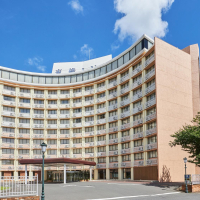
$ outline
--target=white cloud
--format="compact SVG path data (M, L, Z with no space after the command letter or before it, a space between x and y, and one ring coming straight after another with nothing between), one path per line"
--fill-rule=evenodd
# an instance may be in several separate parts
M168 24L167 22L162 20L162 14L167 12L170 8L174 1L175 0L114 0L114 3L115 9L118 13L122 13L122 17L116 21L114 29L114 33L117 34L118 32L118 37L120 41L123 41L126 37L130 37L133 40L137 39L143 35L144 34L146 34L152 38L156 36L159 37L164 37L166 34L168 30Z
M94 52L93 48L89 47L89 45L88 44L84 44L80 49L81 54L87 56L88 59L90 56L90 59L93 54L93 50Z
M68 3L71 7L76 13L80 13L81 12L82 14L83 10L83 6L80 4L79 0L72 0Z
M45 72L46 68L46 66L42 65L41 65L43 61L43 58L39 57L35 57L31 58L28 58L27 63L29 65L33 67L36 67L39 71L44 72Z
M73 57L76 61L77 58L77 55L75 54L74 53Z
M113 42L115 43L111 44L111 50L113 51L117 50L120 46L121 45L117 42Z

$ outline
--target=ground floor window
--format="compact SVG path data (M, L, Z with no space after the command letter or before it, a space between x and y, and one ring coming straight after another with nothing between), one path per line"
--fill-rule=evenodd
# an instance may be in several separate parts
M98 179L106 179L106 169L102 169L104 170L98 170Z
M131 179L131 168L126 168L122 169L123 171L123 179Z
M118 169L110 169L110 179L118 179Z

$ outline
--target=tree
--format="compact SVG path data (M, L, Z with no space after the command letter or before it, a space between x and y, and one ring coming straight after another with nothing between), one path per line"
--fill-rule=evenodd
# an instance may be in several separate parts
M200 166L200 113L198 113L194 119L193 117L192 123L194 124L190 125L186 125L182 127L179 131L175 132L176 133L170 136L175 139L173 140L175 141L170 141L169 145L172 147L175 147L176 145L180 145L184 151L186 151L190 154L188 162L194 163L198 166Z

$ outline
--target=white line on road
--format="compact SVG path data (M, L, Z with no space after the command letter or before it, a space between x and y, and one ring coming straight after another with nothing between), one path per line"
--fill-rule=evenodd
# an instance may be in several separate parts
M110 200L121 199L134 198L138 197L136 198L141 197L156 196L161 195L159 196L164 195L177 194L181 192L173 192L171 193L166 193L158 194L148 195L144 195L130 196L115 197L108 198L94 199L86 199L89 200Z

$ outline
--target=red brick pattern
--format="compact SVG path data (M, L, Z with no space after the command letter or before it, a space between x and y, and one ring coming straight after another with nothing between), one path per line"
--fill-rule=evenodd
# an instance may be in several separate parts
M188 192L200 192L200 184L196 184L198 185L188 185ZM182 191L185 191L185 185L182 185Z

